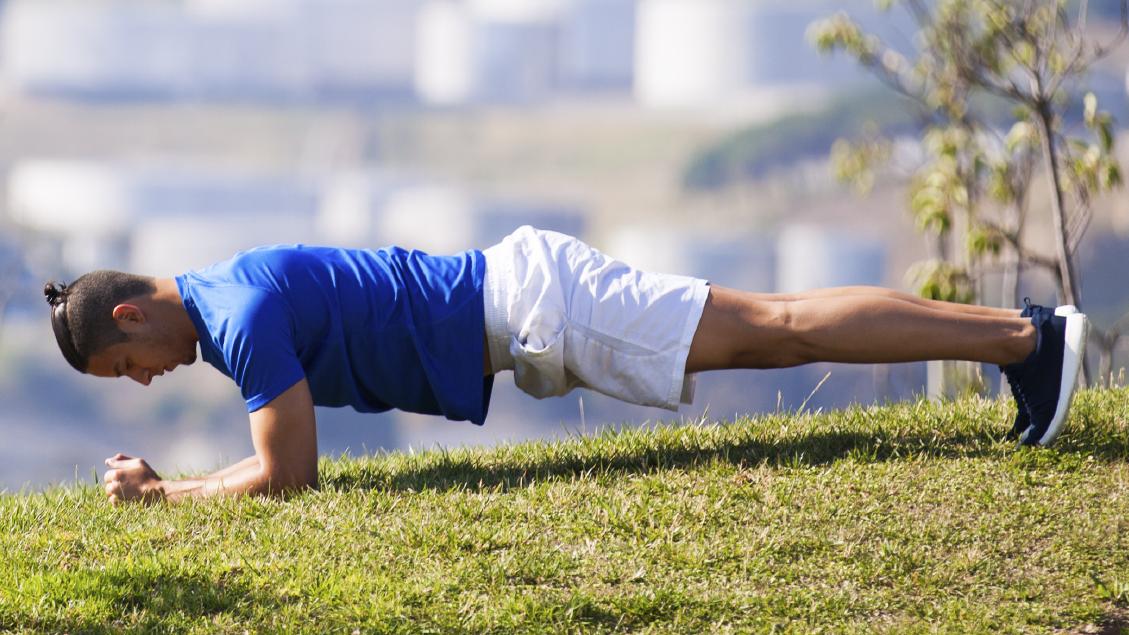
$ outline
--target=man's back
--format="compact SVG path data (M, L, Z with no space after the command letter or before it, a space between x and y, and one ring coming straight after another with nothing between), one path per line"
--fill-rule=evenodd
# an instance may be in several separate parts
M203 358L237 382L251 412L266 404L305 376L317 406L350 406L367 413L394 408L484 422L491 382L483 377L483 310L482 287L485 266L480 252L468 251L454 256L438 257L404 249L357 250L299 246L256 248L207 268L176 277L184 304L198 331Z

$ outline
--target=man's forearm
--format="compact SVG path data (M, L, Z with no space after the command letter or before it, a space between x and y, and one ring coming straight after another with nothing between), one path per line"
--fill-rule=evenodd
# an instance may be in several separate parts
M202 479L209 478L223 478L231 475L251 465L258 467L260 463L258 455L253 455L244 459L237 463L217 471L205 477L201 477Z
M223 495L260 495L281 496L307 488L316 487L318 479L316 421L312 397L306 380L302 379L264 406L250 414L251 439L256 454L231 467L202 478L157 482L152 485L160 490L157 496L173 501L188 498L206 498Z
M281 495L289 491L300 488L299 484L273 482L269 475L263 469L257 456L251 456L234 465L204 477L160 482L159 486L166 499L173 501L189 498L207 498L222 495L264 494L273 495Z

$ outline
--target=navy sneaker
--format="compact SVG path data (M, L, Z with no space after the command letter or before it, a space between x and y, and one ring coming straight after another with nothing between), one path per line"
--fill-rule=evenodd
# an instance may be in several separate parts
M1028 414L1031 423L1020 436L1020 443L1027 445L1048 445L1057 437L1066 418L1084 358L1088 326L1087 317L1083 314L1056 315L1047 310L1033 311L1031 319L1037 333L1036 350L1023 362L1007 366L1005 370Z
M1011 440L1018 440L1030 425L1030 418L1026 405L1017 389L1018 380L1011 377L1006 367L1000 365L1000 369L1006 377L1017 406L1013 427L1005 436ZM1024 299L1025 306L1019 317L1030 318L1037 314L1050 312L1051 308L1040 305L1032 304L1029 297ZM1063 316L1078 313L1076 305L1062 305L1054 309L1054 315Z

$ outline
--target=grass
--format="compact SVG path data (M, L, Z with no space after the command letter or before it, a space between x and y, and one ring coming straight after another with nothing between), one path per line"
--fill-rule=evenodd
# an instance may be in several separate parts
M339 632L446 633L639 632L776 632L1115 633L1129 630L1129 391L1081 392L1066 434L1052 450L1017 449L999 438L1010 423L1009 403L974 399L942 404L920 402L816 414L780 414L722 424L664 425L549 443L321 461L321 488L285 501L238 499L170 506L111 508L94 485L0 497L0 629L21 632Z

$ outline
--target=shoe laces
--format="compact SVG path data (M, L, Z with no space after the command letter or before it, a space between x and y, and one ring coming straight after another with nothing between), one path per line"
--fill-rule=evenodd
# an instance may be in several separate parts
M1028 410L1028 414L1031 415L1029 406L1030 402L1026 394L1021 386L1021 382L1017 382L1012 385L1012 392L1017 402L1017 406Z
M1019 387L1021 382L1018 377L1013 374L1017 371L1010 370L1005 366L1001 366L1001 370L1006 378L1012 394L1015 399L1019 401L1023 395Z
M1025 403L1026 401L1026 396L1020 382L1016 381L1012 386L1013 395L1018 398L1022 398Z

